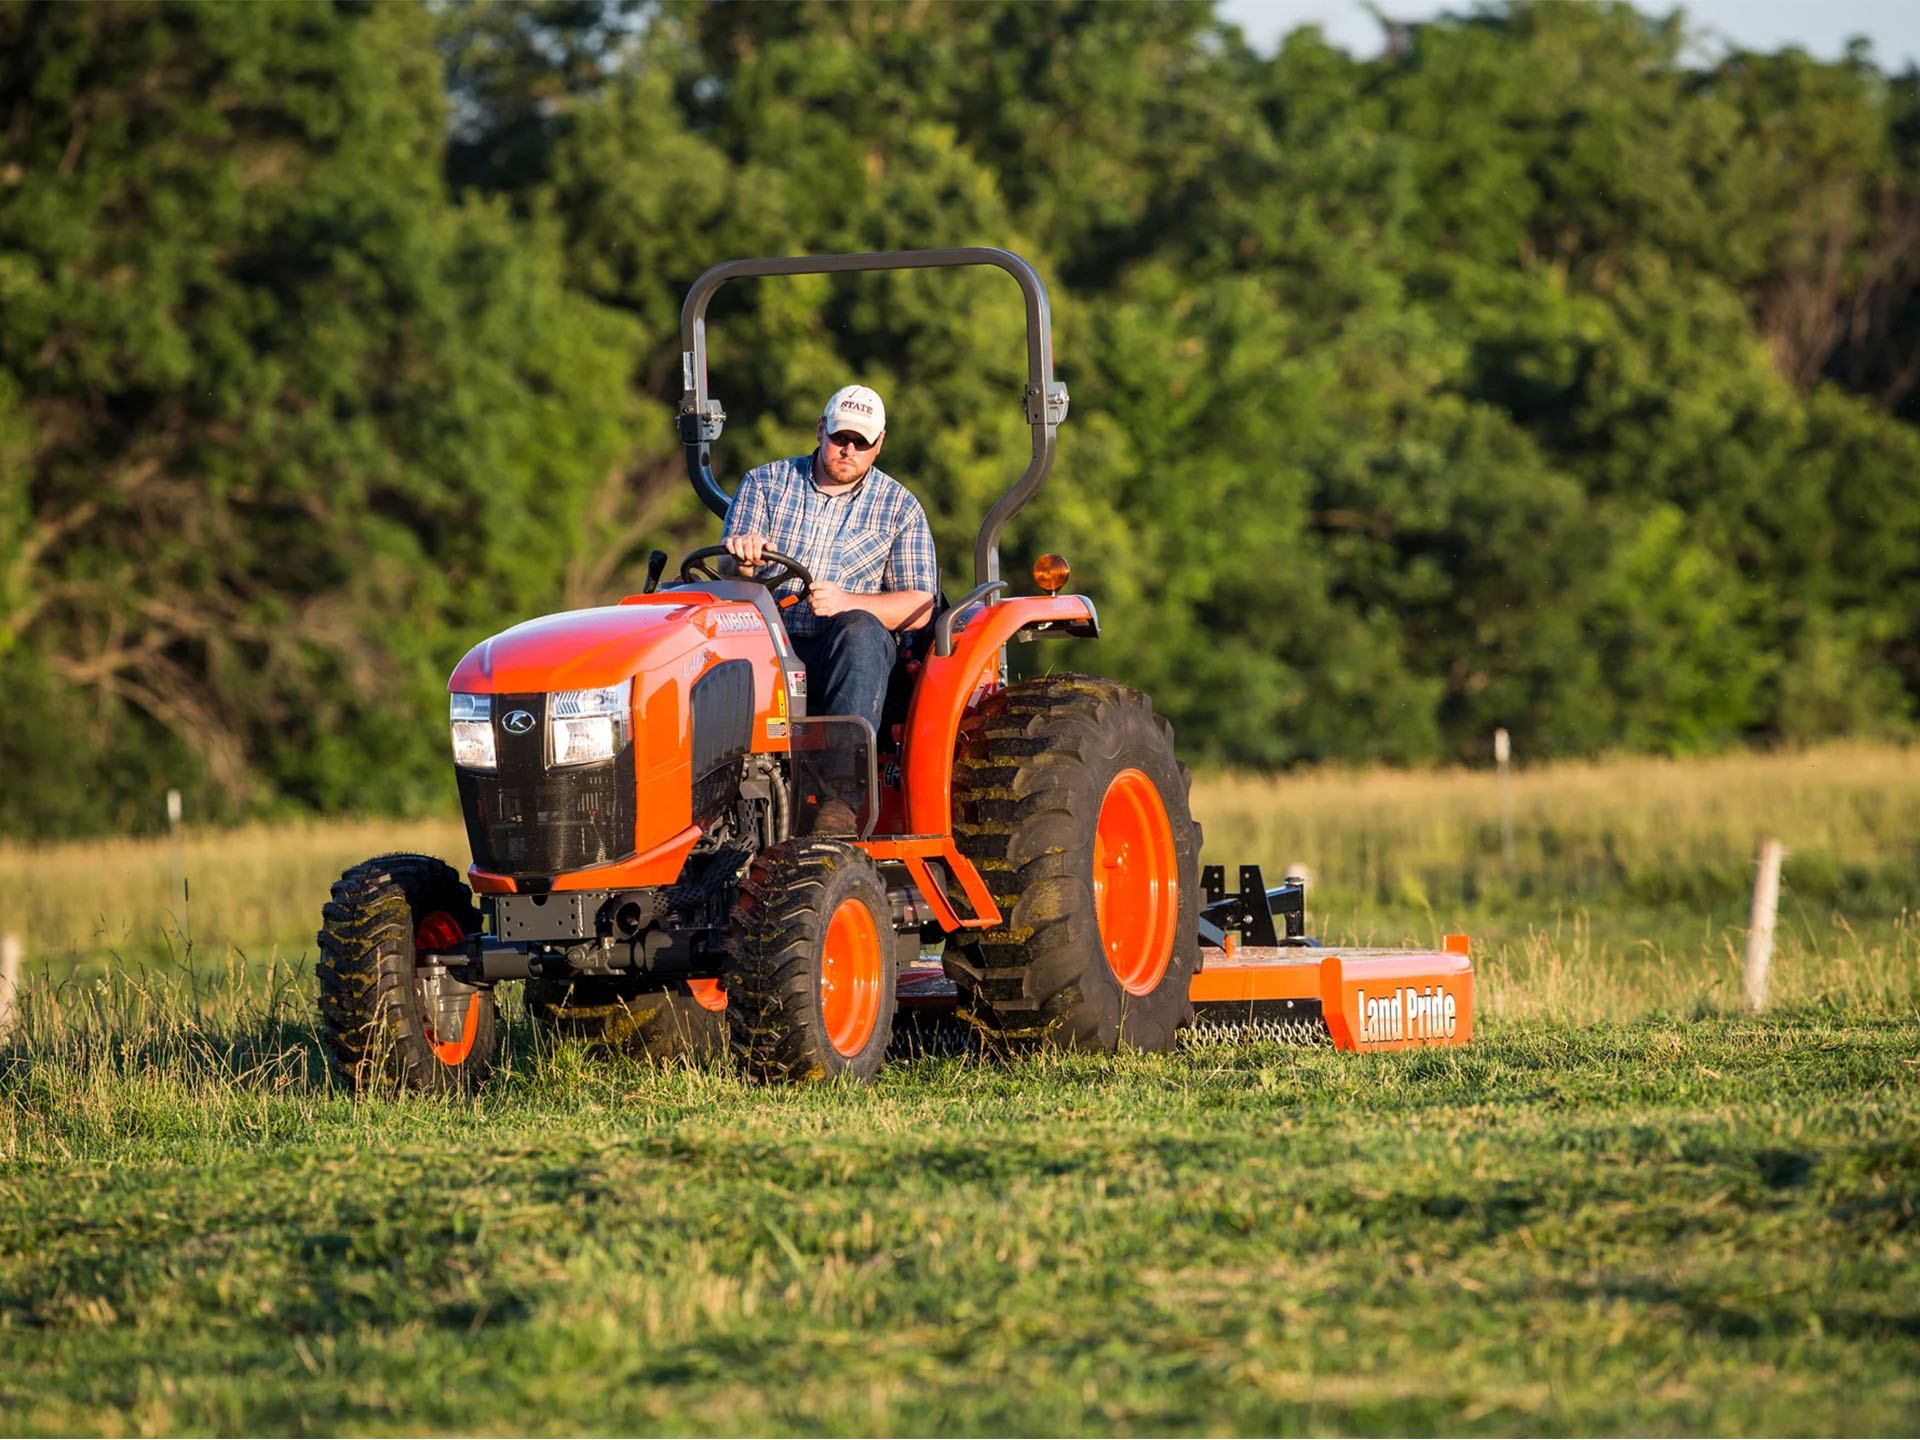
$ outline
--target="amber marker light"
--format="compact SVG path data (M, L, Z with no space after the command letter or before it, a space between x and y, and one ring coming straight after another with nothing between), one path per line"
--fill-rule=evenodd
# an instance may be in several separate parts
M1039 589L1050 595L1056 594L1066 585L1071 575L1071 569L1065 557L1055 553L1048 553L1039 558L1033 566L1033 577Z

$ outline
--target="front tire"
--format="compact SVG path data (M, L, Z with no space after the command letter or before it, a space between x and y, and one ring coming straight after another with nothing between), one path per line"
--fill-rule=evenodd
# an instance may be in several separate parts
M761 1080L791 1082L847 1076L870 1080L884 1062L891 1039L895 1005L896 963L891 911L884 879L874 862L854 845L823 838L803 838L780 843L756 857L733 909L731 951L724 976L731 1047L749 1074Z
M492 991L455 986L447 1005L441 1005L443 982L421 970L416 956L450 946L479 929L480 918L466 883L450 865L429 856L387 855L350 868L332 888L318 936L317 973L322 1036L339 1077L357 1094L384 1084L404 1090L449 1094L474 1089L490 1074L497 1041L497 1011Z
M1143 694L1106 680L1058 674L993 693L963 724L955 770L953 811L956 842L989 884L1004 918L998 927L960 932L950 942L944 968L961 993L963 1012L987 1044L1003 1051L1050 1043L1077 1050L1168 1050L1193 1017L1189 985L1199 965L1197 926L1199 834L1188 809L1188 775L1175 756L1171 728Z

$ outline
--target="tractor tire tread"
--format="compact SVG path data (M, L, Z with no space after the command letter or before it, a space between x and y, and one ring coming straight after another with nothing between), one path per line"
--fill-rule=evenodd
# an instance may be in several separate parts
M434 1056L415 1007L402 999L412 982L414 925L427 915L444 909L470 934L479 928L479 916L463 877L446 862L423 855L387 854L351 867L333 885L323 909L315 968L322 1039L337 1076L356 1095L384 1085L401 1089L437 1091L464 1090L479 1085L490 1071L498 1031L493 995L482 991L474 1046L465 1060L453 1067Z
M981 873L1003 915L1001 925L952 937L944 964L961 995L961 1010L987 1047L1005 1052L1048 1042L1081 1049L1171 1048L1177 1031L1193 1022L1189 985L1199 963L1195 910L1200 833L1188 811L1189 771L1174 757L1171 727L1143 694L1111 681L1066 673L1027 681L995 693L963 723L954 774L953 830L960 849ZM1093 827L1105 788L1118 768L1143 768L1153 777L1179 841L1179 826L1189 826L1185 846L1176 844L1181 897L1172 955L1163 978L1146 997L1125 993L1106 965L1093 911L1090 872Z
M890 945L882 945L883 996L873 1035L857 1057L841 1057L825 1039L816 990L820 951L834 896L863 887L885 939L892 937L885 885L872 861L853 845L819 836L784 841L755 858L736 899L725 982L728 999L726 1014L732 1050L750 1077L768 1082L800 1082L845 1073L871 1079L892 1040L894 970Z

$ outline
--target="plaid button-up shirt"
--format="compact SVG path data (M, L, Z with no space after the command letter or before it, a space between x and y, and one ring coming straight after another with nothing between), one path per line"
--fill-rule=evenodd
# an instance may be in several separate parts
M874 467L860 483L844 494L828 496L813 484L813 454L770 462L745 474L724 524L723 538L755 533L767 538L772 548L798 559L817 580L834 582L850 593L871 594L908 589L937 595L939 580L934 545L922 505L903 485ZM823 624L803 597L799 604L782 612L789 635L816 634ZM780 593L804 593L798 581L776 587Z

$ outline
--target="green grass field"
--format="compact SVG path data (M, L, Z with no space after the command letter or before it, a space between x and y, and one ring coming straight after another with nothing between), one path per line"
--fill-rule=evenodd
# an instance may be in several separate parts
M1316 929L1337 938L1426 941L1451 928L1474 932L1482 1007L1471 1049L1358 1057L1277 1047L1023 1062L922 1061L888 1070L874 1087L770 1092L722 1074L543 1052L516 1013L501 1075L470 1102L350 1101L327 1078L310 1026L309 917L338 865L391 844L457 851L449 828L365 825L190 837L193 931L167 917L165 844L0 851L33 953L22 1024L0 1050L0 1432L1406 1432L1911 1433L1920 1428L1920 951L1911 914L1920 769L1902 749L1850 749L1679 765L1640 761L1529 772L1515 779L1515 859L1503 860L1492 780L1462 773L1215 777L1195 787L1212 860L1313 867ZM1756 1020L1738 1008L1738 953L1755 835L1790 844L1773 1012Z

